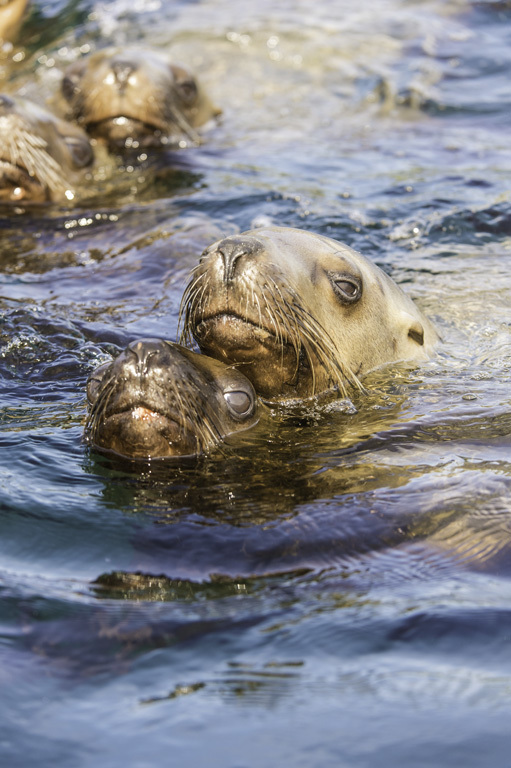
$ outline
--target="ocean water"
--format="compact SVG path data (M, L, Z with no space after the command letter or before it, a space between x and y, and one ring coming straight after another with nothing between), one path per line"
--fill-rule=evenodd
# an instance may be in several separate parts
M67 62L111 42L156 47L195 70L223 116L205 128L202 145L133 164L108 158L98 162L74 206L0 210L0 755L5 766L140 767L177 764L213 768L435 766L509 766L511 702L511 163L511 7L506 1L364 0L357 7L346 1L267 0L234 4L224 1L53 2L33 5L12 60L5 63L5 90L52 101ZM433 320L442 338L436 355L420 367L394 365L371 373L350 403L268 412L260 425L195 462L128 463L98 454L83 443L88 374L132 339L145 335L177 339L180 297L202 250L220 237L266 224L298 227L344 241L382 266Z

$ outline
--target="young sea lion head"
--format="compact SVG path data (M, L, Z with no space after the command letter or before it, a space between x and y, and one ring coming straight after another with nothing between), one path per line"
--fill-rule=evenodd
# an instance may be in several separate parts
M113 362L104 364L93 373L88 382L88 395L90 410L86 431L89 442L98 447L132 458L155 458L196 455L207 452L226 436L254 425L258 419L258 405L254 388L247 378L233 367L194 352L176 344L158 339L142 339L132 342Z

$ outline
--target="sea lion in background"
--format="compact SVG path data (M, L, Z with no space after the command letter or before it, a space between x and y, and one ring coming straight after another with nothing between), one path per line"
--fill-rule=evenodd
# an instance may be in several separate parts
M254 425L258 419L258 405L254 389L246 377L234 368L170 342L157 339L134 340L113 362L100 366L89 379L87 391L90 408L86 429L86 438L95 446L131 458L155 458L175 456L192 456L207 452L221 441L223 437Z
M78 172L91 165L93 161L93 152L88 138L80 128L56 117L41 107L27 100L0 94L0 202L19 203L61 202L74 199L74 188Z
M7 42L13 42L16 38L22 23L24 14L27 6L28 0L0 0L0 41L4 43Z
M200 139L195 129L220 113L209 100L193 75L183 67L172 64L162 55L154 51L135 48L112 48L98 51L76 61L65 71L62 83L62 92L70 107L70 117L75 120L93 137L104 139L110 147L117 150L150 147L176 147L199 143Z
M428 359L438 337L433 325L387 274L359 253L330 238L293 228L269 227L250 231L218 241L205 250L183 295L184 330L182 340L189 342L192 335L202 352L239 368L252 382L258 394L269 400L284 400L308 397L337 387L344 396L348 385L361 386L358 379L370 370L392 361Z

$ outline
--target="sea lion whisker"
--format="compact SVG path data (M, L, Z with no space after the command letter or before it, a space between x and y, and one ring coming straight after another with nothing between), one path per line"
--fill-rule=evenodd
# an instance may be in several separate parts
M267 303L266 308L268 313L273 319L277 332L276 335L277 341L280 345L281 349L281 364L283 364L285 344L290 342L295 352L296 363L295 370L293 374L293 379L299 369L300 351L300 341L295 322L292 326L289 319L294 320L294 316L288 317L282 310L279 300L283 296L276 297L270 283L269 288L270 295L273 300L273 306Z
M325 369L334 379L345 396L346 391L344 381L349 379L346 375L343 365L338 359L338 353L332 339L326 331L312 316L299 305L288 305L289 313L293 312L300 328L300 334L304 341L307 340L312 347L306 349L312 374L315 368L311 354L313 352L320 361Z
M191 321L196 322L202 322L204 318L207 307L208 307L209 301L208 287L205 280L202 285L197 288L193 296L189 307L191 315L189 321L186 317L185 321L189 327Z
M205 450L208 444L218 442L222 437L221 432L218 427L212 420L209 414L204 406L203 393L194 387L193 392L186 390L183 398L179 395L180 407L180 414L182 417L183 430L186 430L186 415L192 424L192 430L195 436L197 453Z
M259 325L262 326L262 315L261 304L258 297L257 298L257 294L253 290L253 302L257 307L258 314L259 318Z
M95 435L105 416L106 410L112 396L112 377L110 376L107 380L102 382L100 390L90 412L86 425L86 436L93 440Z
M202 141L200 136L181 113L179 109L171 106L172 105L167 105L169 117L183 133L186 137L192 141L195 145L199 145Z
M276 339L278 344L282 345L283 342L280 325L273 307L269 302L265 287L263 286L261 290L261 294L264 301L264 311L274 329ZM263 327L262 314L260 304L258 301L259 309L259 321L260 327ZM271 291L270 294L272 297Z
M12 164L16 165L21 161L29 176L38 179L50 189L58 191L66 187L66 180L58 163L47 151L47 142L41 138L20 127L17 131L13 131L9 137L9 150Z
M265 302L265 306L264 308L267 316L275 331L275 336L277 343L281 350L281 364L283 364L284 354L284 340L281 328L281 326L276 313L268 301L268 298L265 290L263 286L262 291L262 296ZM262 318L260 318L260 325L263 326L262 322Z
M278 284L272 279L271 283L278 296L278 299L274 296L276 308L279 310L279 314L284 326L288 330L288 335L293 342L297 356L299 358L300 346L300 334L296 315L293 311L289 311L289 309L292 305L290 303L284 296ZM296 298L293 294L293 302L297 301ZM283 307L287 309L287 314L283 311Z
M280 288L274 279L268 275L268 281L271 288L271 292L274 304L275 310L278 315L279 320L286 333L287 343L291 342L295 353L296 361L295 371L293 377L297 375L300 363L300 353L302 346L300 332L295 313L289 310L290 304L285 298ZM282 342L282 350L281 355L283 355L284 347L284 339ZM283 311L283 307L287 309L287 313Z
M216 443L221 440L222 434L217 424L212 420L205 407L203 392L189 381L186 388L180 387L178 380L172 378L171 387L178 405L179 421L179 426L182 434L190 432L190 425L195 438L197 452L203 452L211 442Z
M349 381L361 391L366 391L356 375L345 362L340 359L340 354L336 347L334 342L326 331L311 315L300 308L304 313L306 321L302 331L309 333L314 329L314 333L309 337L314 346L315 351L320 358L325 368L332 375L333 375L345 397L346 395L345 381Z
M198 274L186 288L183 294L180 304L178 318L178 333L182 322L183 329L179 338L182 343L189 343L192 337L191 328L193 323L198 317L198 307L202 305L202 298L207 289L207 285L204 279L204 274Z

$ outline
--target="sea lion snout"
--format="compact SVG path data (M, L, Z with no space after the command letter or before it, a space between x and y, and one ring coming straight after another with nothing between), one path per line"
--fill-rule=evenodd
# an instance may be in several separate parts
M125 89L129 82L129 78L137 71L138 67L137 63L131 60L124 58L114 58L109 65L114 78L116 86L121 90Z
M263 247L262 243L255 237L229 237L219 243L216 248L216 253L220 255L223 263L223 278L225 283L233 282L236 270L242 257L253 258L262 251Z
M150 366L161 362L167 351L167 346L164 341L157 339L142 339L131 342L128 346L126 352L126 357L123 363L134 367L137 374L142 375L147 374Z

